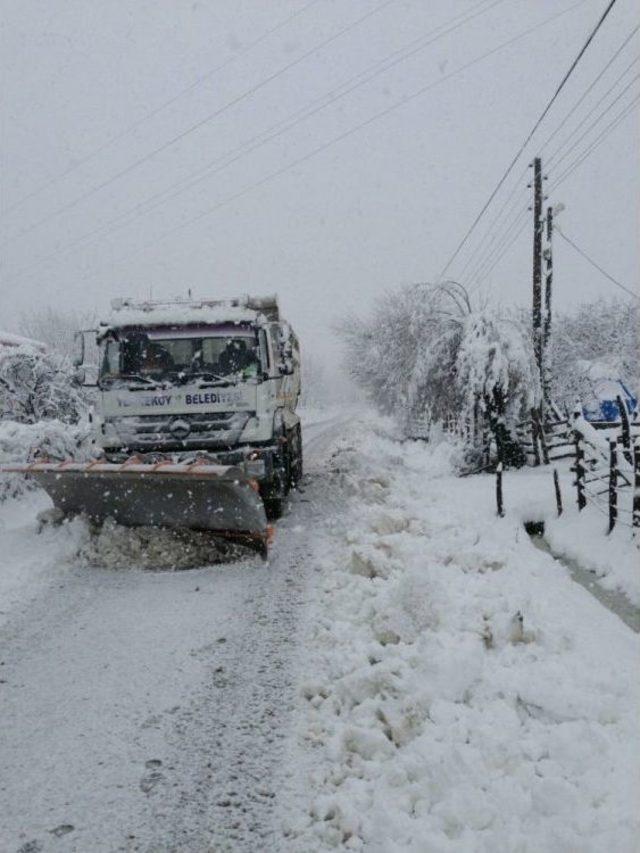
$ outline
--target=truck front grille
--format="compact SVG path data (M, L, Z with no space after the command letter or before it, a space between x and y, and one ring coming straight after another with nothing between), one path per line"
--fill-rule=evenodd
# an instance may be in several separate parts
M158 447L194 448L199 447L233 447L237 442L245 426L250 418L255 416L255 412L218 412L214 413L192 413L176 415L141 415L118 418L111 421L121 441L132 449L146 449Z

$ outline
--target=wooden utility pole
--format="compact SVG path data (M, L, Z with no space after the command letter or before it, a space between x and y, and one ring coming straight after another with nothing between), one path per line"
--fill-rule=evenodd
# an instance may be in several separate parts
M532 319L533 341L535 356L541 380L542 380L542 240L543 232L542 209L543 198L542 183L542 165L540 157L536 157L533 164L534 172L533 180L534 200L533 206L534 226L533 255L533 286Z
M548 405L551 400L551 381L552 375L550 355L550 342L552 311L553 258L552 251L553 219L553 209L550 205L547 209L546 222L546 244L543 254L545 265L545 284L542 326L542 334L541 351L543 400Z

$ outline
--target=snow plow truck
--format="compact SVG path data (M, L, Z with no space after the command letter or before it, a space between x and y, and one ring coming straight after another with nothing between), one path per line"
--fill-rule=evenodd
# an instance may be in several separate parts
M9 467L34 477L54 502L54 512L65 517L81 514L98 524L109 518L125 526L146 526L205 531L251 545L265 555L272 532L269 522L280 515L288 492L302 477L302 441L300 420L295 411L300 391L300 358L297 338L289 325L281 319L276 297L243 298L227 300L113 301L111 315L94 330L78 332L77 380L88 385L84 354L88 336L92 335L99 350L95 409L91 417L96 459L88 462L38 460L30 464Z

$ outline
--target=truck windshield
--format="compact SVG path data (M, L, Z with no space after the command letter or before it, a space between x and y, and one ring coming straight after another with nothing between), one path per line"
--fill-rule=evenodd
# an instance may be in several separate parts
M258 376L260 366L256 334L251 330L240 332L234 326L228 332L223 329L201 331L177 330L154 330L121 332L117 337L108 338L104 347L101 371L101 379L129 379L147 381L198 378L214 380L227 379L240 380Z

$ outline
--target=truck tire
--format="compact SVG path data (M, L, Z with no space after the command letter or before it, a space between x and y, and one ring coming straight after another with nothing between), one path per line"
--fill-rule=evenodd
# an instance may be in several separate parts
M291 432L291 437L289 443L290 450L289 459L289 481L293 490L298 487L302 480L302 430L299 423Z
M279 460L274 461L274 469L271 481L264 484L261 494L268 520L275 520L281 517L283 513L286 497L289 491L290 473L289 447L288 442L282 442Z

